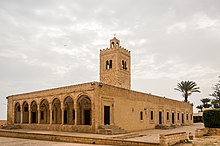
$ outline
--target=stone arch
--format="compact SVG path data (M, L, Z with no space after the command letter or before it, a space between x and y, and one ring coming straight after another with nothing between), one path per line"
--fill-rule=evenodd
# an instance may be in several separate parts
M77 107L76 106L77 110L77 124L80 125L91 125L92 121L92 113L91 109L92 109L91 107L92 103L91 105L91 100L89 96L87 95L82 95L78 97L76 105Z
M30 106L31 118L31 123L38 123L38 116L37 103L35 100L33 100L30 105L32 106Z
M15 105L14 112L14 123L20 123L21 122L21 118L20 120L21 116L21 108L20 110L21 107L19 102L18 101Z
M28 102L26 101L24 101L22 107L22 114L23 112L22 116L23 114L23 119L22 123L29 123L29 111Z
M50 118L49 113L50 115L49 110L49 104L47 100L46 99L42 99L44 100L41 100L40 105L40 119L37 119L41 121L39 122L42 124L49 124L50 120Z
M54 98L52 102L52 123L55 124L61 124L62 120L62 117L61 104L60 100L58 98Z
M64 124L74 124L75 116L74 104L73 100L71 96L67 96L64 100L63 104L64 106Z

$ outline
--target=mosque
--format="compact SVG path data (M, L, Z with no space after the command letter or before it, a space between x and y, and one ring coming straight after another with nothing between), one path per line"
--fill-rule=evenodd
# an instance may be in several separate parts
M193 109L192 104L145 93L135 91L131 89L131 66L130 51L120 46L120 41L115 37L110 40L110 47L108 48L100 50L100 82L91 82L39 91L7 96L8 103L7 112L7 123L10 125L17 125L22 128L29 129L48 130L69 131L94 133L115 134L141 130L152 129L158 126L174 126L189 125L193 123L192 114L193 116Z

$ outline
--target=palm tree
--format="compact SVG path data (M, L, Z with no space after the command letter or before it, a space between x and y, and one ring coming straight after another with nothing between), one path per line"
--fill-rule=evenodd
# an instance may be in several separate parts
M182 82L177 84L177 88L174 88L174 89L183 93L183 97L186 99L183 101L188 102L188 96L189 96L194 92L200 92L199 87L197 87L197 84L193 81L182 81Z

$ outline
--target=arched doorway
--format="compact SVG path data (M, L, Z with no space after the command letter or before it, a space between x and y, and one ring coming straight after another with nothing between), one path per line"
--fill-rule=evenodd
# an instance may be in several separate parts
M14 114L14 123L20 123L21 114L20 105L18 101L15 105Z
M23 103L23 107L22 105L23 109L22 111L23 113L23 123L29 123L29 116L28 103L26 101Z
M36 101L33 101L31 104L31 123L38 123L38 117L37 106Z
M80 96L77 102L77 124L80 125L91 125L91 118L92 120L91 115L92 115L91 110L91 101L89 97L85 95L81 96Z
M64 124L74 124L75 116L74 103L71 97L69 96L65 98L64 103Z
M47 100L45 99L41 101L40 106L40 119L37 119L41 121L39 122L42 124L49 124L49 104Z
M53 124L61 124L62 118L61 103L59 99L57 98L55 98L52 103L52 118Z

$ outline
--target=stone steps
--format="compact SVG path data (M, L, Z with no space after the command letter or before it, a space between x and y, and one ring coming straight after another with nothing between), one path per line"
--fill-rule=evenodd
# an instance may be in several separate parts
M100 134L107 134L111 135L112 134L114 135L118 134L122 134L126 133L126 131L120 127L113 125L101 125L100 127L99 125L98 132Z

